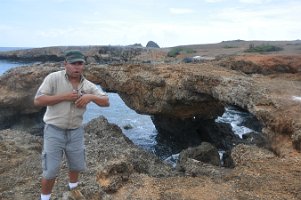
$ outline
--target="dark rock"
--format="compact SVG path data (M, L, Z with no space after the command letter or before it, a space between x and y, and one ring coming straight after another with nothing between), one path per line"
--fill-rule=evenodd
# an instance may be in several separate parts
M152 41L149 41L146 46L148 48L160 48L160 46L156 43Z
M94 119L85 126L85 129L89 137L96 137L95 141L101 141L97 144L101 147L98 151L98 155L100 160L98 162L106 164L110 161L116 164L116 160L122 160L122 163L116 165L125 165L132 169L132 171L149 174L151 176L168 176L173 173L171 173L171 167L165 164L154 155L147 152L141 149L136 148L136 146L123 134L121 129L117 125L113 124L109 124L107 120L103 116L98 118Z
M213 179L217 178L221 178L226 171L226 169L220 167L221 165L219 153L215 147L209 143L204 142L200 146L192 148L189 148L181 152L179 158L178 163L176 167L176 169L183 172L187 175L192 176L208 176L213 178Z
M126 130L133 129L133 126L130 124L126 124L128 125L124 125L123 128Z
M185 57L182 61L182 62L187 63L192 63L193 62L193 58L189 57Z
M231 156L231 151L226 151L223 153L222 160L222 166L225 167L230 168L234 168L235 166L234 162Z
M179 156L179 165L181 165L189 158L206 163L212 164L213 165L220 166L221 162L220 161L220 157L218 151L214 146L207 142L203 142L202 144L197 147L191 147L187 149L182 151Z
M230 150L234 145L244 142L238 135L234 134L230 125L225 123L216 123L215 120L204 120L200 118L195 117L193 118L183 119L165 116L153 115L152 120L158 132L156 139L157 143L155 147L157 155L158 155L164 159L172 154L178 153L184 149L193 146L197 146L204 142L208 142L212 144L219 149Z
M114 160L112 160L106 163L106 165L102 166L98 170L96 177L96 180L105 192L109 193L113 193L115 192L120 188L121 188L124 183L127 182L130 176L133 171L133 167L129 161L125 161L118 159Z
M45 112L45 109L42 109L41 112L30 114L17 116L10 124L10 129L15 130L25 131L33 135L43 135L44 123L42 119Z
M245 144L254 145L258 146L259 147L270 149L271 147L270 148L270 143L268 141L267 137L261 133L255 132L249 132L251 133L244 134L242 137L244 141Z

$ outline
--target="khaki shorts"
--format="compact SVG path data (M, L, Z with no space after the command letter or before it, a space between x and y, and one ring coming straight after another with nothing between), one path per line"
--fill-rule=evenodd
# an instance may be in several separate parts
M44 130L44 142L43 146L42 159L43 177L47 179L53 179L58 175L63 157L64 153L65 154L68 164L70 171L78 171L78 172L86 170L85 152L84 139L84 130L82 127L75 129L71 129L65 130L52 125L46 124Z

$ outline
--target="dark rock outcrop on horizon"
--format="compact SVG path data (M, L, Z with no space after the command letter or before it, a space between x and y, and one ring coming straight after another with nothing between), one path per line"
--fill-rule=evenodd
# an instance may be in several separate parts
M153 41L149 41L146 45L147 48L160 48L160 47L157 43Z

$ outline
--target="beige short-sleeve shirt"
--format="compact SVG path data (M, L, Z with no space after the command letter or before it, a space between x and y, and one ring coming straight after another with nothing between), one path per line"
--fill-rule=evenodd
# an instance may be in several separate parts
M102 91L102 89L98 87L94 84L83 77L82 78L78 88L74 88L68 79L65 70L54 72L46 77L37 92L36 97L42 95L54 95L72 91L77 90L81 94L92 94L100 96L106 96L106 93ZM43 119L45 123L54 125L60 128L65 129L74 129L80 127L82 124L83 119L83 115L87 108L77 108L73 102L69 101L64 101L54 105L49 106L48 105Z

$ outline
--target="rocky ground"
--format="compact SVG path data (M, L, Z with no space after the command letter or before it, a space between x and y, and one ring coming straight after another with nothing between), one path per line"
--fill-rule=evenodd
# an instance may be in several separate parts
M251 44L243 41L233 41L210 45L196 45L188 47L198 50L192 54L180 54L177 59L165 57L169 49L141 51L140 60L150 61L159 64L157 68L143 65L136 65L120 67L116 66L105 70L103 76L112 79L111 83L107 81L108 86L119 89L122 94L131 84L135 89L137 80L139 84L152 84L158 89L151 95L162 101L163 106L153 105L157 110L151 112L162 111L167 100L174 99L186 101L196 92L210 93L220 100L226 102L240 105L256 115L264 124L263 134L267 136L271 146L267 148L240 144L233 148L230 156L234 164L234 168L227 168L206 163L189 156L180 160L176 168L164 163L153 155L140 149L125 137L117 126L109 123L102 117L92 121L85 126L88 170L81 177L81 190L86 199L120 200L129 199L152 200L156 199L215 200L266 200L301 199L301 155L299 151L301 142L301 77L300 41L270 43L283 47L284 51L267 54L248 54L242 52ZM25 200L38 199L40 194L42 137L30 134L25 128L0 130L0 199L7 200L23 199ZM1 104L1 120L5 121L10 116L5 114L23 111L22 115L37 111L28 105L32 94L36 89L36 85L32 86L32 79L39 83L45 74L59 69L58 64L48 64L40 67L41 71L34 68L25 68L21 73L16 70L1 76L1 90L4 95L0 96ZM67 167L65 161L61 168L61 172L54 189L52 199L67 199ZM203 61L188 64L180 62L184 57L200 55L213 59L208 64ZM179 82L186 87L184 92L178 87L174 93L165 93L164 98L160 95L162 91L174 91ZM101 76L92 72L88 76L96 81L101 80ZM140 99L147 103L137 105L138 109L149 104L150 99ZM99 73L100 66L92 66L91 70ZM113 81L117 76L119 81L128 81L123 84ZM188 77L194 77L197 82L190 81ZM168 61L174 64L161 64ZM166 81L162 84L158 79ZM180 79L186 77L186 82ZM130 93L127 98L133 98ZM12 107L11 102L17 102ZM19 81L14 80L15 75ZM130 73L134 75L129 78Z
M116 125L109 124L103 117L89 123L86 127L86 138L88 170L81 177L81 187L83 195L88 199L121 199L147 199L152 200L157 199L226 200L230 199L253 200L262 199L270 200L301 199L301 158L300 154L294 151L284 157L278 157L270 151L253 146L239 145L233 149L232 156L236 168L225 168L203 163L193 159L188 158L178 171L163 163L153 156L136 147L124 136ZM40 161L42 138L22 131L4 130L0 132L0 175L1 179L0 186L0 199L7 200L22 199L26 200L33 199L38 199L40 187L41 172ZM66 199L67 170L66 163L63 163L60 175L55 186L52 199Z

